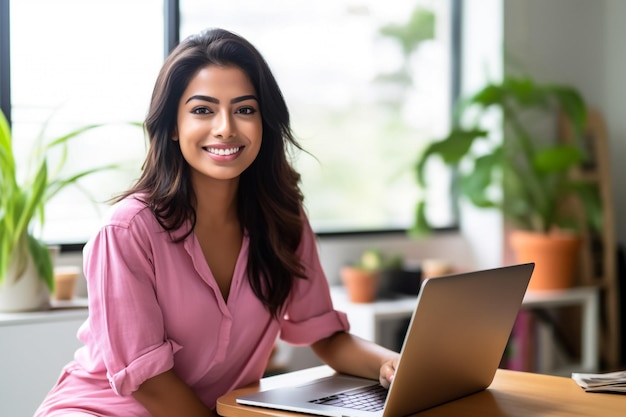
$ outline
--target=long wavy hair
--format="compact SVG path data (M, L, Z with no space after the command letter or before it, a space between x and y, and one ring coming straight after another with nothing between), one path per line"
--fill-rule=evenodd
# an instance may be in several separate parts
M301 148L292 133L288 108L278 85L267 63L255 47L242 37L222 29L209 29L184 39L169 55L163 65L156 81L144 126L148 136L149 146L140 177L133 187L118 196L117 200L139 194L164 229L171 232L190 222L191 228L173 240L180 242L192 233L196 222L195 198L190 179L190 169L181 152L179 142L171 140L175 131L179 101L190 80L203 68L209 65L235 66L243 70L255 88L259 103L263 129L262 144L257 158L240 176L238 195L238 214L242 227L247 231L250 241L247 274L252 290L272 314L277 316L290 293L296 279L305 277L304 268L296 252L300 243L303 225L302 206L303 196L299 187L300 177L288 160L289 151Z

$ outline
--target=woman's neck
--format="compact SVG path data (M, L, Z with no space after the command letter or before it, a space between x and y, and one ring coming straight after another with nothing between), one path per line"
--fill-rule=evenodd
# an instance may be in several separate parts
M194 181L194 191L196 199L196 214L198 223L209 226L216 223L216 225L238 221L237 210L237 202L238 180L225 181L222 180Z

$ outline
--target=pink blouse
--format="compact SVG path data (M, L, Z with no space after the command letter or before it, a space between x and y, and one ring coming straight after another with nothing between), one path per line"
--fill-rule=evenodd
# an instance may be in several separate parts
M34 416L53 416L55 410L86 411L97 416L149 416L148 412L130 395L147 379L173 368L178 376L185 381L208 406L214 408L218 397L231 390L254 382L262 376L277 337L296 345L309 345L338 331L347 331L349 327L346 315L333 309L326 278L320 265L314 233L306 221L298 253L306 269L307 280L298 279L286 305L285 314L279 321L273 318L253 293L245 274L249 242L246 234L235 268L228 299L224 300L207 264L194 233L179 243L173 243L169 234L162 229L149 209L136 199L130 198L118 203L110 220L84 248L84 268L89 294L89 317L79 330L78 338L84 343ZM184 228L173 235L183 233Z

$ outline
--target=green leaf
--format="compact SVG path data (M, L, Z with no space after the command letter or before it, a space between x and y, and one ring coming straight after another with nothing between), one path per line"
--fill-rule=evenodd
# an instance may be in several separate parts
M527 77L507 77L503 82L504 87L503 88L507 93L510 102L514 103L519 108L526 108L543 107L547 105L548 101L548 97L540 86L537 86L533 80Z
M463 192L476 207L487 208L497 207L498 205L488 194L489 188L492 184L497 183L497 176L501 174L502 154L500 150L496 152L479 157L475 159L473 169L470 174L461 176L460 181L460 187Z
M90 124L92 125L87 125L74 130L58 138L51 140L44 148L43 146L43 151L46 152L50 149L55 147L66 143L70 140L88 131L104 126L103 124Z
M409 231L409 235L414 238L421 238L430 235L431 227L427 219L425 212L426 206L424 201L420 201L416 206L415 213L415 219L411 228Z
M4 199L7 193L9 193L11 188L16 187L15 164L13 155L12 142L9 125L7 120L3 113L0 110L0 192L0 199Z
M570 185L574 192L582 203L584 208L585 216L587 222L593 230L602 230L603 224L603 213L602 200L598 188L592 184L584 182L571 182Z
M2 283L7 272L10 258L12 254L12 247L10 239L9 240L5 234L6 232L2 226L4 222L0 222L0 284Z
M575 131L575 135L579 137L583 135L587 124L587 108L583 98L575 89L569 87L559 86L551 86L550 91L556 99L560 108L571 123Z
M565 173L571 168L578 165L582 162L584 157L581 151L576 146L562 145L556 145L537 151L532 162L534 167L540 174L561 173Z
M416 167L416 171L418 183L422 186L426 185L425 174L425 167L427 162L431 157L436 156L440 157L446 165L456 166L461 160L470 150L475 140L481 138L487 137L487 131L477 129L471 130L453 129L446 138L436 142L433 142L425 149L417 163Z
M54 292L54 276L52 260L47 245L29 234L28 237L28 248L36 267L39 277L44 280L50 292Z
M385 26L380 29L381 34L397 40L400 44L406 57L409 56L417 47L423 41L434 38L435 28L435 15L431 10L418 6L414 10L409 18L407 23L403 25L397 25L393 24Z
M29 189L24 190L24 205L21 209L16 225L15 230L18 235L26 231L32 220L35 214L41 207L44 203L45 194L47 185L47 164L44 158L39 168L33 183Z
M491 106L501 104L504 102L506 95L504 90L500 86L492 84L490 84L485 87L476 93L468 102L472 104L478 105L484 108L487 108Z
M60 191L67 186L71 185L76 184L78 180L84 177L91 175L95 173L119 168L121 166L118 164L109 164L79 172L67 178L63 179L56 179L50 182L48 186L48 192L45 199L46 201L50 199L56 195Z

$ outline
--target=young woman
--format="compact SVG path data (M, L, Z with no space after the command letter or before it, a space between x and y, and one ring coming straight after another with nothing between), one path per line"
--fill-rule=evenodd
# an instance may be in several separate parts
M388 386L399 354L350 335L346 315L333 309L326 280L319 261L315 238L304 211L298 175L288 161L288 150L299 147L291 132L287 106L266 62L251 44L235 34L215 28L185 39L167 58L157 79L145 125L150 143L142 174L136 184L118 199L110 219L84 249L84 269L89 291L89 317L77 334L83 344L37 411L36 416L212 416L217 398L230 390L252 383L262 376L277 337L295 345L308 345L326 363L338 371L373 378Z

